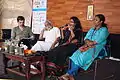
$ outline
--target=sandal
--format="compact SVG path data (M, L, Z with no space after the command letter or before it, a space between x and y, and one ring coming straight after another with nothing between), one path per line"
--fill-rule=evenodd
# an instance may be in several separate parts
M69 74L65 74L63 75L57 79L61 80L69 80Z
M73 76L69 76L69 80L75 80Z
M61 77L57 77L59 78L56 80L65 80Z

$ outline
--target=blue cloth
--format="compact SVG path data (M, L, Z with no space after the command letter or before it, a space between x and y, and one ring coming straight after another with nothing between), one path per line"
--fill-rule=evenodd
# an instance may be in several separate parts
M94 28L94 27L90 29L84 39L84 40L87 39L94 41L98 42L97 43L97 46L96 44L94 48L91 48L84 52L81 52L79 49L73 53L73 54L70 58L71 62L72 60L74 64L75 62L75 65L80 66L78 67L85 69L83 70L87 70L96 57L99 55L100 51L104 50L104 46L105 46L107 39L107 38L109 34L108 29L105 27L101 27L100 29L96 30ZM104 51L105 53L106 54L107 54L106 51Z
M80 67L74 63L74 62L70 60L69 69L67 72L69 75L76 75L78 71L78 70Z

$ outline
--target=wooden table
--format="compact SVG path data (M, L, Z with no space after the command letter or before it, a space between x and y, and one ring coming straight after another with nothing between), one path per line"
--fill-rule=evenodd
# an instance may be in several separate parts
M30 56L24 57L26 56L15 55L7 53L3 53L5 54L5 58L8 59L12 59L14 61L15 60L20 61L20 62L25 64L24 68L25 66L25 73L22 73L21 70L21 66L20 65L18 66L7 67L6 65L6 70L14 73L22 76L26 77L26 80L30 80L30 79L33 74L30 73L31 69L30 66L31 64L36 62L39 61L40 62L39 66L40 68L39 72L36 72L41 75L40 78L40 80L45 80L45 60L44 56ZM16 68L16 67L20 69L16 71L14 68ZM6 62L4 63L8 64L6 63L9 61L5 60Z

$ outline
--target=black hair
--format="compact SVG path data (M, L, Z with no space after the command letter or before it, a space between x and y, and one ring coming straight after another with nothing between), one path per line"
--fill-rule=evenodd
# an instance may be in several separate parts
M17 22L19 22L19 20L23 20L24 22L25 18L22 16L18 16L17 18Z
M80 43L83 43L83 33L82 26L80 20L75 16L73 16L69 19L72 19L74 21L75 27L73 31L74 31L75 37L74 36L73 41L74 39L78 39L79 44Z
M75 31L77 29L81 29L82 30L81 22L80 21L76 16L73 16L69 19L72 19L74 21L75 25Z
M103 22L105 22L105 16L102 14L98 14L94 16L97 17L101 20L99 21L102 21L102 27L107 27L107 24Z

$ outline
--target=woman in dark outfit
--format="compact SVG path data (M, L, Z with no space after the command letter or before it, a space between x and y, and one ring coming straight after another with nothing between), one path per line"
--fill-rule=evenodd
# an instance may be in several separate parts
M82 27L80 21L77 17L74 16L70 18L70 22L67 27L67 30L69 30L67 35L66 37L64 33L64 39L61 40L65 40L67 41L63 41L63 43L59 45L59 46L55 48L50 50L50 51L46 53L47 55L47 61L52 62L59 66L63 66L66 62L66 59L67 57L72 55L74 51L75 51L81 46L79 44L83 43L82 42ZM61 29L61 33L62 31L64 29ZM70 30L70 34L69 32Z

